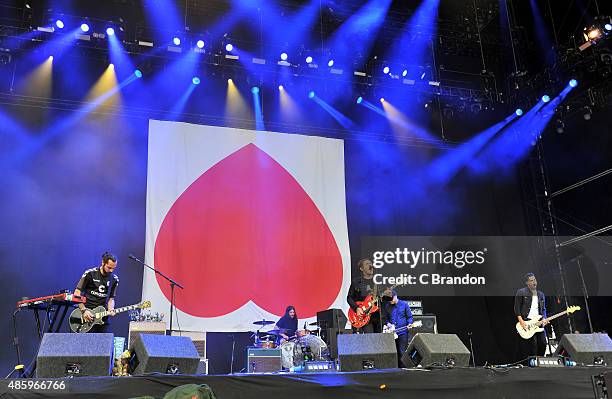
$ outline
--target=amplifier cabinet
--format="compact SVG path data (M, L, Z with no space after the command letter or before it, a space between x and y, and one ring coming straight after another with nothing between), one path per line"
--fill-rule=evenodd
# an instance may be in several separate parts
M281 370L281 348L276 348L272 349L253 347L247 347L246 352L247 366L246 368L248 373L255 373L276 372Z

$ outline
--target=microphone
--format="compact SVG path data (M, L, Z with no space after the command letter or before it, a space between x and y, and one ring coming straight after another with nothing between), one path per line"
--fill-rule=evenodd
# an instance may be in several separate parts
M133 255L134 254L129 254L128 257L133 260L138 261L140 260Z

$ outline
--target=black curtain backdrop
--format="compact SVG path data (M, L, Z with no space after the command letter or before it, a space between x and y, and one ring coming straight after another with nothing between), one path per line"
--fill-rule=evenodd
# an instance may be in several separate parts
M130 252L140 258L144 255L147 142L148 119L143 118L93 114L76 117L58 111L50 121L25 107L12 108L7 106L1 110L30 128L52 125L54 121L68 117L72 120L42 134L25 133L7 124L0 125L0 199L1 230L0 239L0 258L3 274L0 284L3 300L0 306L0 369L8 373L16 363L15 349L12 344L12 315L17 301L25 296L36 297L55 293L62 289L73 290L83 270L99 264L101 254L108 249L119 257L117 273L120 278L117 300L118 306L140 302L142 287L142 267L128 259ZM514 235L529 234L525 226L520 182L513 175L474 179L461 173L446 187L429 187L425 167L440 153L436 150L420 147L402 147L394 144L347 140L345 146L346 194L349 234L353 264L360 258L360 238L369 235ZM468 336L471 332L477 364L506 363L513 359L516 340L513 328L512 298L496 297L423 297L426 312L437 314L439 332L455 333L469 346ZM229 373L232 337L228 334L218 333L209 336L210 371L217 373ZM28 364L35 355L38 343L33 316L29 310L24 310L17 315L22 361ZM244 346L248 339L244 334L235 335L236 343L234 371L244 368ZM112 329L117 336L128 336L128 315L114 318Z

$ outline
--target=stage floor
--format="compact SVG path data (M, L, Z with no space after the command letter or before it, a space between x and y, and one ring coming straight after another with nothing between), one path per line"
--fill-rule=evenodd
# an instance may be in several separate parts
M188 383L209 384L218 399L249 398L269 399L326 398L417 398L556 398L577 398L594 399L594 392L591 377L612 370L612 368L538 368L506 369L458 368L445 370L395 369L381 371L308 374L245 374L200 376L192 375L151 375L132 377L87 377L53 380L66 382L64 391L45 390L8 389L9 380L4 380L0 392L0 398L130 398L147 395L159 398L174 387ZM38 381L34 380L20 380L20 382Z

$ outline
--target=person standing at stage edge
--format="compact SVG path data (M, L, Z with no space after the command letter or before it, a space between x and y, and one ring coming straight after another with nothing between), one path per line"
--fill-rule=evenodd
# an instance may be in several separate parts
M546 319L546 313L545 296L543 292L537 290L537 281L534 273L527 273L524 277L525 287L521 288L516 292L514 306L514 311L520 325L525 328L525 321L533 319L539 315ZM528 339L524 339L519 336L519 360L523 360L531 356L544 356L546 348L546 332L544 331L535 334L534 336Z
M396 290L392 290L388 288L384 291L383 298L382 319L384 324L389 328L395 330L401 329L400 331L396 331L397 337L395 340L398 357L398 367L402 368L407 366L402 363L402 357L407 348L411 338L411 334L408 328L401 330L403 328L409 326L413 323L413 316L409 304L405 301L399 299ZM391 298L390 300L386 300L386 298Z
M74 292L75 295L84 295L86 298L86 304L80 303L79 307L83 314L83 318L88 322L93 321L93 313L88 309L93 309L99 306L104 306L112 317L114 316L115 302L115 297L119 281L117 276L113 272L117 265L117 261L116 256L106 251L102 256L101 266L89 269L85 271L80 279ZM108 323L105 319L103 325L96 325L88 332L106 332L108 328Z
M374 273L373 262L369 259L365 258L358 261L358 267L362 275L352 280L347 297L347 301L350 307L359 315L363 315L363 310L357 306L356 302L365 300L364 299L369 295L377 296L379 291L373 280ZM371 314L369 323L359 329L353 328L354 332L370 333L377 332L382 332L381 324L380 311L377 311Z

